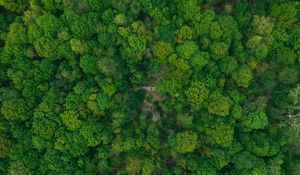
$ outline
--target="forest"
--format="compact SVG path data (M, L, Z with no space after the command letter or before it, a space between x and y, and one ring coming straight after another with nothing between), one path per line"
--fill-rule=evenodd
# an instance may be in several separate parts
M296 0L0 0L0 174L7 175L300 175L300 1Z

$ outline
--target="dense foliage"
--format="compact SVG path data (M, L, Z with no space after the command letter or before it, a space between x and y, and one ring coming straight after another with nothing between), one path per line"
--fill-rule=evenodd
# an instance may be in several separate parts
M0 174L19 175L76 175L112 174L125 175L149 175L153 174L172 175L212 175L216 174L233 175L275 175L288 174L295 175L300 174L300 2L295 0L35 0L0 0Z

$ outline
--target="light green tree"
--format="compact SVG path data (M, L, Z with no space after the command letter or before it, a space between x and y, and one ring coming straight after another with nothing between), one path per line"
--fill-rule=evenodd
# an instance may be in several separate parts
M237 85L242 87L247 88L249 84L252 79L253 76L252 73L251 69L246 65L241 65L243 66L240 66L237 70L232 73L232 77L234 81L235 81Z
M202 105L203 101L207 99L209 94L209 91L203 83L199 81L195 82L193 82L189 88L185 90L185 94L189 103L194 106L200 107Z
M209 113L215 114L221 116L227 116L229 114L230 104L231 102L229 98L224 96L219 92L212 92L209 97L209 104L208 109Z
M64 124L69 130L73 131L79 128L82 123L82 122L83 121L79 120L79 116L77 112L73 110L69 110L64 112L60 115L62 120Z
M196 133L192 131L182 131L184 132L177 133L176 136L176 142L175 149L180 153L187 153L192 152L196 149L198 142L198 138L197 133Z

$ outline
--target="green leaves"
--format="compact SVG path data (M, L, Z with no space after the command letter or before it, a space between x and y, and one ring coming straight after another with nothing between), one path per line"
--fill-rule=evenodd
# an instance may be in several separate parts
M29 169L31 168L26 167L26 166L22 161L16 160L17 161L13 161L10 165L10 166L8 170L8 174L11 175L17 174L22 175L32 174L31 173L33 172Z
M232 77L234 81L235 81L237 85L242 87L247 88L250 83L250 80L251 82L253 76L252 73L251 69L246 65L242 65L242 66L238 68L235 72L232 73Z
M246 47L250 49L250 53L253 53L255 57L260 58L258 59L264 58L268 55L269 49L268 45L265 42L263 37L258 35L255 35L249 39L246 43Z
M3 0L1 1L0 2L0 6L2 6L6 9L10 11L16 12L19 13L23 12L28 6L28 1L24 0L12 0L14 1L8 0Z
M115 138L112 142L112 151L117 154L124 152L128 152L132 150L135 146L134 139L133 139L129 137L119 137Z
M72 51L73 51L78 54L83 54L85 51L85 44L79 40L77 39L71 39L70 42L71 47Z
M57 52L54 51L57 50L58 42L55 40L44 37L42 37L38 39L33 43L38 55L42 57L49 58L51 58L56 59L57 55Z
M154 163L149 159L143 159L136 157L131 157L126 160L126 165L125 169L128 174L137 175L139 174L144 175L151 175L155 168Z
M225 58L221 60L220 65L222 72L223 72L228 75L230 75L238 66L237 60L233 57L232 56L229 56L225 57Z
M192 41L188 41L184 42L181 46L180 44L176 49L177 52L179 56L185 59L189 59L197 50L198 52L198 47L196 43Z
M197 133L190 131L184 131L176 134L176 138L175 149L180 153L186 153L193 152L196 148L198 143L197 134Z
M77 112L72 110L71 110L63 112L61 115L60 114L62 120L64 124L67 128L69 130L73 131L79 128L82 123L80 119L79 121L79 116Z
M162 61L167 59L167 55L168 57L173 51L172 45L170 43L162 41L160 41L156 42L153 46L153 54L155 58L157 58Z
M300 95L299 77L300 45L299 12L300 3L295 0L237 1L213 0L124 0L120 1L112 0L0 0L0 174L88 174L149 175L154 174L179 175L183 174L200 175L241 175L296 174L298 166L299 143L299 109Z
M58 18L53 15L49 14L44 14L46 15L41 16L36 20L36 24L39 28L42 33L42 35L49 38L54 37L56 37L57 33L62 29L63 25L62 21L58 19ZM34 38L37 39L39 38Z
M220 26L217 22L213 22L210 27L211 32L210 35L211 38L217 40L215 39L219 39L222 35L223 33Z
M228 97L224 97L220 92L214 92L210 94L209 99L210 102L208 108L208 112L214 114L221 116L227 116L229 114L230 104L231 102L229 98Z
M249 169L250 169L255 166L255 165L257 162L257 158L252 154L248 152L243 152L236 154L233 158L233 163L234 163L236 168L240 170Z
M201 107L204 100L208 97L209 93L209 91L203 83L199 81L195 82L193 82L190 87L186 90L185 89L185 94L187 97L188 102L193 106L197 107Z
M283 28L287 28L294 24L296 21L297 23L297 16L296 18L297 13L297 9L291 4L285 3L281 4L277 4L272 7L271 14L276 19L277 23L278 26Z
M54 145L55 150L58 150L63 153L71 155L71 157L80 157L86 154L88 150L88 146L87 143L82 135L78 132L70 132L61 129L57 131L56 135L56 139Z
M233 137L234 135L234 130L231 126L224 124L226 123L220 122L215 122L213 123L212 123L208 130L205 132L209 135L214 139L215 143L221 146L222 147L229 147L232 143L234 139Z
M10 139L5 135L4 134L0 134L0 158L4 158L8 156L11 145L12 144Z
M200 18L200 4L198 4L196 0L185 0L179 1L181 0L177 1L176 2L177 8L182 14L185 20L189 20L198 21Z
M193 32L191 28L188 26L185 25L181 27L177 32L176 37L176 41L180 43L181 43L186 40L191 40L193 36Z
M34 71L34 76L37 81L45 81L49 80L53 76L56 69L56 67L53 61L46 59L44 59L37 63L37 67Z
M20 23L12 23L10 26L10 31L8 37L8 41L12 43L13 44L26 44L27 42L27 29Z
M109 146L101 146L98 148L98 152L97 155L99 159L106 159L110 157L111 155L111 150Z
M241 123L245 132L250 131L254 129L263 129L268 123L268 118L264 111L265 110L259 109L258 110L251 112L246 116L242 118L241 119Z
M1 113L5 119L10 120L23 121L27 120L31 117L32 113L31 109L30 108L29 109L26 101L22 99L13 99L5 101L2 103L1 112Z
M110 132L112 132L100 122L99 122L95 120L87 120L89 121L85 121L85 122L80 129L80 133L84 138L89 146L94 147L99 145L100 143L107 144L110 139L111 141L111 136Z
M98 106L101 110L105 110L110 104L110 98L104 94L103 93L99 93L97 96L97 100L96 98Z
M96 70L97 66L97 59L94 57L89 55L85 55L81 57L80 60L79 64L83 71L88 74L95 74L97 69Z
M190 61L191 63L191 64L195 71L200 71L205 65L209 63L209 59L210 57L208 52L199 52L195 54L194 53L194 57L193 55Z
M34 132L41 137L47 140L51 140L52 139L57 128L57 124L53 121L46 118L39 117L35 117L34 119L33 126Z
M215 42L210 46L211 54L212 52L212 57L214 60L218 60L225 57L228 53L229 47L226 43L222 42Z
M280 64L289 66L294 64L297 56L293 50L287 47L281 47L277 49L276 53L275 58Z
M129 45L133 50L134 52L138 54L142 54L145 50L146 45L146 41L144 37L135 35L131 35L130 37L129 35L128 41Z
M272 32L274 25L270 17L268 17L262 16L262 17L255 15L253 18L252 25L253 27L256 32L257 33L261 35L268 34L270 34Z

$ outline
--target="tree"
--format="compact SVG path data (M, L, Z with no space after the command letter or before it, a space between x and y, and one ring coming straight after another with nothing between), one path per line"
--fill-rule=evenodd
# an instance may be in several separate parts
M216 143L222 147L228 147L232 144L234 139L233 137L234 133L234 129L229 125L224 124L226 123L220 122L214 122L206 132L209 135L214 139L215 143Z
M117 79L120 79L122 76L121 72L120 72L122 70L118 68L120 67L119 66L118 63L113 59L107 58L103 58L99 60L97 64L97 69L105 75L109 77L113 77ZM119 70L120 70L120 71L117 71Z
M78 119L79 117L77 112L72 110L71 110L63 112L61 115L60 114L62 120L64 124L69 130L73 131L79 128L82 123L81 120Z
M164 92L170 95L171 96L175 96L175 97L179 95L178 92L180 88L181 85L177 83L177 81L173 79L169 79L171 80L166 80L162 81L158 86L157 84L156 90L159 92Z
M5 135L4 134L0 134L0 158L4 158L8 156L9 155L9 151L12 144L11 140Z
M186 90L185 89L185 94L187 97L188 102L192 105L198 107L200 107L205 99L208 98L209 92L209 91L205 86L203 82L197 81L198 82L193 82L190 87Z
M47 37L41 37L33 43L38 55L42 57L49 58L53 58L53 59L57 57L57 52L54 51L57 50L58 42L56 40L45 38Z
M176 1L176 5L177 9L181 12L185 20L199 21L201 17L200 14L199 5L196 0L185 0L183 1Z
M219 24L217 23L219 22L212 22L210 27L211 31L210 36L211 39L215 40L219 39L222 35L223 33Z
M231 56L229 56L225 57L225 58L221 60L220 65L220 67L222 71L223 72L227 75L229 75L235 70L238 68L238 64L235 58Z
M57 18L54 16L49 14L45 14L36 19L35 23L29 26L28 31L28 36L29 42L33 44L35 49L36 50L38 55L42 57L54 59L57 59L58 55L56 51L58 47L59 43L58 39L56 37L59 31L61 31L63 27L63 23Z
M210 57L210 56L208 52L199 52L197 53L193 56L192 57L190 61L192 66L193 67L195 71L200 71L204 66L208 64Z
M230 162L230 156L224 152L220 150L215 150L212 156L213 161L215 165L219 168L222 168L227 166Z
M271 16L272 16L276 19L277 23L278 26L284 28L288 28L294 24L296 21L297 23L297 16L296 18L297 13L297 9L291 4L285 3L281 4L277 4L272 7L271 12Z
M176 136L176 142L175 149L180 153L186 153L193 152L196 148L198 143L198 139L197 133L196 133L192 131L182 131L184 132L177 133Z
M299 14L300 2L284 0L231 0L121 0L0 0L0 174L34 174L38 175L51 174L77 175L112 174L123 175L127 174L146 175L158 174L175 175L189 174L196 175L244 175L295 174L299 173L300 93L299 77L300 51L300 27Z
M111 102L111 98L106 95L102 92L101 92L97 95L97 99L96 99L98 106L100 109L100 110L104 110L108 108L110 106Z
M250 81L251 81L253 76L252 73L251 69L246 65L241 65L243 66L240 66L237 70L232 73L232 77L234 81L235 81L237 85L242 87L247 88L249 85Z
M10 31L8 35L8 41L13 44L26 44L27 42L27 29L20 23L13 23L8 27L10 27Z
M214 25L218 23L214 21L216 16L215 12L211 10L205 10L201 15L201 20L195 24L195 33L202 38L200 41L203 46L201 47L207 49L211 43L211 41L209 37L216 38L218 37L219 33L217 25ZM212 33L211 27L213 27L217 30L214 30Z
M62 21L69 29L71 33L75 38L80 39L87 39L92 37L93 31L95 28L96 24L93 25L93 20L97 20L97 17L94 16L94 17L89 18L88 14L80 16L80 15L76 13L73 9L70 8L65 10L61 17ZM90 22L90 26L89 24Z
M275 58L279 63L283 65L290 66L294 64L295 62L296 57L297 57L293 50L287 47L286 47L282 46L284 47L279 47L276 52Z
M82 69L85 73L91 74L95 74L97 69L96 70L97 63L96 65L97 59L94 57L89 55L85 55L80 58L80 62L79 64Z
M181 43L186 40L191 40L193 36L193 32L191 28L188 26L185 25L181 27L177 32L176 37L176 41L180 43Z
M2 0L1 2L0 0L0 5L4 7L6 9L14 12L21 13L27 8L29 4L28 5L28 1L24 0L16 0L12 1L8 0Z
M200 159L198 162L198 167L196 171L197 174L209 175L213 175L217 174L217 168L209 161L205 161L207 160Z
M224 97L220 92L212 92L209 97L209 101L208 112L214 114L221 116L227 116L229 114L230 104L231 102L229 98L228 97Z
M43 114L40 118L40 116L35 115L33 123L33 128L35 133L44 139L49 140L51 140L52 139L57 128L57 124L54 121L47 119Z
M159 150L162 143L161 142L161 137L159 132L159 128L158 130L154 125L150 125L147 130L147 135L143 146L147 151L151 152L152 155L157 154ZM145 127L147 127L146 125Z
M173 51L172 45L170 43L163 41L159 41L157 42L153 45L153 49L152 47L154 57L155 57L162 61L168 57Z
M222 42L216 42L212 43L212 44L210 48L211 54L212 52L212 57L214 60L218 60L225 57L228 53L229 47L226 43Z
M242 142L246 147L248 151L257 156L262 157L269 156L273 156L278 153L279 149L279 143L274 140L271 141L269 138L270 138L270 135L267 133L261 133L259 130L248 135L244 135Z
M31 168L26 167L22 161L17 160L12 162L11 163L9 167L8 172L7 174L10 175L17 175L15 174L22 175L27 175L32 173L33 172L29 169Z
M129 157L126 161L126 165L125 169L128 174L133 175L141 174L142 175L151 175L154 170L155 166L154 166L152 161L149 159L143 159L136 157Z
M2 103L1 112L1 113L5 119L10 120L18 120L23 121L27 120L31 117L32 113L31 109L29 108L28 107L26 101L22 99L12 99L10 100L5 101Z
M128 174L133 175L141 174L141 160L137 158L129 158L127 161L126 167L125 168L128 173Z
M77 39L71 39L70 42L71 47L72 51L73 51L78 54L82 54L84 53L86 49L84 48L86 48L85 43L84 43L81 41Z
M254 111L249 113L248 115L241 118L241 124L243 128L243 130L247 132L252 130L255 129L263 129L268 123L268 118L263 109L258 109Z
M52 60L44 59L39 62L38 62L35 70L34 71L34 76L35 80L40 81L46 81L50 79L54 74L56 70L56 67L53 61Z
M192 55L197 51L198 51L198 47L196 43L192 41L185 41L184 43L180 45L176 48L176 52L177 52L179 56L185 59L187 59L191 58Z
M258 34L262 35L266 34L270 34L272 32L274 25L271 18L270 17L260 16L255 15L253 18L252 22L251 24L257 35Z
M135 147L134 139L133 139L129 137L120 137L120 136L116 138L112 141L112 149L113 153L119 154L123 152L128 152L134 149Z
M291 106L287 107L287 114L289 126L291 126L293 131L296 133L296 139L299 132L300 134L300 127L299 112L298 108L300 100L299 96L300 92L300 86L298 85L296 86L290 90L289 91L288 95Z
M287 67L283 69L279 72L279 82L280 82L287 85L291 84L295 84L297 82L298 78L298 74L297 70L293 67Z
M107 127L100 123L95 120L89 120L85 122L84 122L81 127L80 129L80 133L84 138L89 146L93 147L97 146L101 143L103 144L107 144L109 141L111 136L109 130L110 128Z
M125 14L120 13L120 14L115 15L114 22L118 25L124 25L127 21Z
M273 71L267 71L263 73L260 77L261 77L261 81L260 82L263 86L265 88L269 88L269 89L273 88L277 85L276 78L276 73Z
M97 155L99 159L106 159L110 157L111 155L111 150L109 146L105 145L106 146L101 146L98 148L98 152Z
M237 169L240 170L245 170L253 168L257 162L257 158L252 154L248 152L245 151L243 152L238 153L233 156L232 161Z
M41 165L38 170L39 173L57 173L70 174L74 173L76 166L76 164L78 163L71 159L71 156L66 154L63 154L57 150L51 149L52 150L47 150L43 156L41 158ZM68 164L72 164L72 166L68 166Z
M145 50L146 45L146 41L144 37L136 35L130 35L128 39L129 46L133 49L134 52L138 54L142 54Z
M88 151L89 150L88 147L87 143L81 134L77 131L69 132L64 129L64 128L60 128L56 131L55 135L54 148L59 151L65 154L69 155L74 158L76 158L84 156Z
M250 53L254 55L256 58L260 59L264 58L268 55L269 51L269 47L268 46L265 42L263 37L258 35L255 35L249 39L246 43L246 47L250 50Z
M192 128L193 124L193 116L192 116L185 114L178 114L176 117L176 121L178 126L180 126L184 128Z

